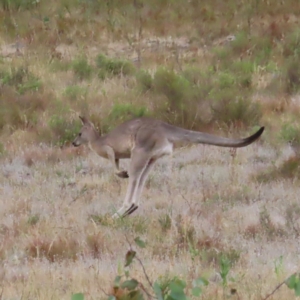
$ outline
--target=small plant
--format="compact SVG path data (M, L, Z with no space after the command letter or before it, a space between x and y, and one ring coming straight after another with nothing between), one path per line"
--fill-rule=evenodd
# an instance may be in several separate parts
M228 279L227 279L229 272L231 268L231 263L227 256L222 255L219 262L220 268L220 273L222 280L222 284L224 288L227 286Z
M78 58L72 62L72 68L75 75L81 80L86 79L90 79L91 75L92 75L93 69L91 65L88 62L86 57L83 56Z

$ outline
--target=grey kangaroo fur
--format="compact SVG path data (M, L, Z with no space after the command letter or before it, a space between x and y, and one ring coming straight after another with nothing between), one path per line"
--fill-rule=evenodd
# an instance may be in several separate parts
M80 117L83 125L78 135L74 140L72 144L77 147L83 144L88 144L90 148L100 156L110 160L114 166L116 175L122 178L129 178L129 183L125 199L122 206L112 217L123 217L132 213L138 208L139 200L141 194L146 180L151 169L156 161L160 158L173 152L173 145L177 142L184 142L205 144L223 147L244 147L252 143L260 137L264 130L263 126L255 133L249 137L242 139L235 139L220 137L205 133L188 130L174 126L162 121L144 117L138 118L124 122L106 135L102 136L98 133L91 122L86 117ZM119 168L119 159L131 159L128 172Z

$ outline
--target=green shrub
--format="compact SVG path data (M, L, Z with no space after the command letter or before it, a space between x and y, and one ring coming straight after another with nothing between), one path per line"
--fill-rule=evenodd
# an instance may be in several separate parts
M48 105L47 100L48 95L41 94L37 93L27 93L23 95L19 95L13 92L11 88L3 89L3 95L0 94L0 130L6 125L13 130L19 128L24 129L31 126L36 125L38 118L39 114L46 109Z
M109 58L103 54L99 54L96 59L96 65L98 69L98 76L100 79L104 79L108 77L121 75L126 76L134 74L135 68L131 62L126 60Z
M189 81L182 76L178 75L172 70L168 70L164 68L159 68L156 72L154 76L153 83L154 88L156 92L161 93L166 96L170 109L175 111L178 110L183 110L186 105L185 100L189 98L190 94L191 87Z
M284 69L283 77L284 91L288 94L294 94L300 91L300 60L299 62L300 56L298 57L293 57L288 60Z
M211 105L212 113L212 117L215 122L227 125L242 126L250 126L257 125L260 120L262 115L261 107L258 102L253 102L250 97L246 95L243 98L240 94L238 90L231 88L225 89L217 90L219 89L213 91L210 96L212 100Z
M280 133L280 138L285 142L291 142L293 141L300 145L300 126L296 124L286 123L282 126Z
M289 57L293 56L298 58L299 60L300 54L300 31L298 28L287 35L283 44L284 48L283 49L283 54L285 57Z
M9 86L14 87L19 94L23 94L28 91L38 91L41 87L42 85L40 80L29 71L27 67L22 66L17 68L13 68L9 71L1 71L0 74L0 81L2 85L6 85Z
M7 11L14 10L28 10L37 6L39 2L39 0L1 0L0 3L1 6L3 10Z
M83 97L84 99L88 91L87 88L83 87L79 85L71 85L67 87L64 92L64 96L65 96L69 99L73 101L75 101Z
M53 135L53 140L54 144L58 144L59 146L63 146L63 145L72 141L78 133L81 127L81 121L80 123L77 119L75 120L70 120L63 114L55 114L50 117L48 124L50 129Z
M147 108L143 106L141 107L135 106L131 104L127 104L117 103L113 106L112 110L109 115L109 119L113 121L124 121L127 119L129 119L137 117L141 117L147 115Z
M148 71L141 69L136 74L136 78L138 85L142 91L142 92L146 92L152 89L153 87L153 79L151 75Z
M72 62L72 68L75 75L81 80L85 79L89 79L91 77L93 70L92 66L88 63L87 58L83 56L78 58Z

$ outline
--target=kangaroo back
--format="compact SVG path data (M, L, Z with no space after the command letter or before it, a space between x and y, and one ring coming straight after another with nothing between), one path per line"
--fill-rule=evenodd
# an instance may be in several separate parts
M250 136L246 138L240 139L234 139L221 137L206 133L188 130L170 125L171 124L164 123L164 128L166 132L168 139L173 142L179 141L184 142L196 143L212 145L224 147L243 147L248 145L252 143L260 137L264 130L264 127L261 127L257 132Z

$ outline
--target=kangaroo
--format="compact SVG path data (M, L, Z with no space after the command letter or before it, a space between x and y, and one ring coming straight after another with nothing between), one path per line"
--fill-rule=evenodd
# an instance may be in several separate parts
M160 158L173 152L173 147L176 142L184 142L205 144L226 147L244 147L252 143L260 137L264 130L263 126L255 133L249 137L242 139L235 139L220 137L205 133L183 129L172 125L162 121L145 117L136 118L125 122L120 125L107 134L102 136L98 133L91 122L87 118L79 116L83 125L78 135L74 140L72 144L77 147L83 144L88 144L90 148L100 156L110 160L114 167L116 175L122 178L129 178L129 183L124 201L122 207L112 217L124 217L131 214L138 208L140 196L149 173L155 162ZM119 159L131 159L128 172L119 168Z

